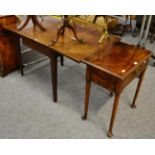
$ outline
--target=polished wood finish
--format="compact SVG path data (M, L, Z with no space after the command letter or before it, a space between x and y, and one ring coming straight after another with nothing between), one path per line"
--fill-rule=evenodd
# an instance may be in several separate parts
M59 53L59 54L67 57L77 62L80 62L86 58L98 52L99 49L103 49L106 44L108 41L106 40L101 44L96 43L102 34L102 27L99 27L93 24L80 20L76 19L72 19L74 23L75 22L76 26L76 30L80 38L84 38L86 42L86 44L82 44L78 42L73 38L72 37L72 32L67 29L66 30L65 35L61 37L55 46L49 46L50 41L55 39L57 31L57 27L58 23L61 20L53 18L50 16L44 18L43 25L46 27L46 31L43 31L36 27L35 31L32 24L27 25L22 31L18 31L18 26L19 28L20 24L14 24L6 26L5 25L5 29L9 32L13 33L16 35L28 40L34 44L38 44L38 49L39 51L41 45L42 47L42 53L46 53L46 54L51 52L46 52L47 48L48 49L55 52ZM111 42L119 39L116 37L112 37L110 41ZM45 51L44 50L45 47Z
M113 135L112 130L113 128L116 115L120 96L123 90L135 77L139 77L140 79L132 105L132 107L135 107L135 102L137 98L144 76L145 71L147 66L147 62L150 56L151 56L151 52L150 51L139 48L133 45L129 45L119 41L117 42L111 43L106 45L104 49L98 53L90 57L83 61L83 62L87 64L86 79L86 86L84 110L84 114L83 119L87 118L89 99L90 91L90 87L91 81L107 89L115 94L115 98L112 113L111 120L107 134L110 138Z
M19 48L18 43L19 45L19 38L16 36L6 32L5 30L4 32L4 26L14 23L17 23L18 20L17 20L16 16L11 15L9 16L0 16L0 75L3 76L4 76L13 71L19 68L18 57L17 53L18 53L20 49Z
M51 44L53 46L56 44L60 37L60 36L64 36L65 30L66 28L70 29L73 33L75 39L81 43L85 43L84 42L83 40L78 38L76 31L76 25L74 25L70 23L70 19L69 19L68 15L64 15L63 17L62 15L62 22L60 26L57 31L57 35L55 40L53 41L52 39L51 43L48 44Z
M21 24L15 24L7 25L6 24L5 29L8 33L10 32L16 36L22 38L22 40L23 44L45 55L49 57L51 61L51 71L53 91L53 99L55 103L57 100L57 56L55 56L55 54L61 56L61 63L63 66L63 60L62 56L68 57L77 62L79 62L97 52L98 52L98 49L104 48L105 44L106 45L107 41L106 40L104 44L98 45L97 41L100 36L103 32L98 30L100 29L93 26L95 25L93 24L89 26L89 24L81 21L75 20L76 26L77 24L76 30L80 37L85 38L85 39L87 43L85 44L81 44L73 39L72 38L72 32L66 30L66 32L64 36L60 38L56 45L54 46L49 46L49 42L53 39L54 40L56 32L57 32L57 24L60 20L52 18L49 16L50 17L45 17L43 23L46 28L46 32L41 30L37 26L34 30L32 23L27 25L22 31L17 31ZM21 54L19 54L18 57L21 70L21 74L23 75L23 68L22 63ZM111 43L112 42L119 39L115 37L114 37L111 39ZM78 26L80 25L77 23L79 23L83 26Z
M136 68L138 73L139 69L141 64L142 65L146 59L147 58L149 58L151 54L150 51L140 48L137 47L133 45L129 45L118 40L117 42L113 42L112 44L108 42L104 49L99 50L98 53L95 54L84 60L83 61L84 63L89 64L93 67L98 69L115 77L122 80L127 78L129 74L131 74Z
M18 21L17 17L13 15L5 15L1 16L0 14L0 30L3 30L3 26L5 25L9 25L13 23L17 23Z
M27 15L26 19L22 26L19 28L17 29L20 31L24 29L28 24L30 21L31 19L34 26L34 29L37 25L41 30L46 31L46 30L38 20L36 15Z
M46 31L43 31L36 27L35 31L32 24L27 25L22 31L18 31L19 24L15 24L7 25L5 26L5 30L12 33L16 36L17 36L23 39L22 40L23 44L45 55L49 57L51 61L51 69L52 75L51 73L52 78L53 100L55 103L57 100L57 67L56 63L58 57L54 56L56 52L56 54L61 56L61 63L63 66L63 60L62 56L65 56L79 63L84 59L96 53L100 50L104 48L107 43L114 42L120 40L120 39L116 37L113 37L109 40L111 41L105 40L102 44L98 45L98 42L97 44L98 39L102 33L102 28L97 27L93 24L87 23L83 21L75 19L74 21L76 25L76 29L78 34L81 38L85 38L86 44L82 44L78 42L72 38L72 32L66 30L66 32L64 36L59 39L59 40L55 46L49 46L49 41L54 40L57 30L57 24L60 20L53 18L49 16L49 17L44 18L44 19L43 23L46 28ZM21 72L23 76L23 72L22 63L20 63ZM19 56L19 62L21 62L21 56Z
M144 49L139 48L133 45L129 45L119 41L121 40L116 37L111 37L108 41L107 39L103 40L102 44L98 44L98 40L102 33L102 29L101 29L93 25L76 19L75 22L77 26L77 31L79 36L85 39L86 44L81 44L73 39L71 38L72 34L70 31L66 31L65 35L59 40L55 46L49 46L50 40L55 38L57 27L58 19L48 17L43 21L48 31L42 31L36 27L35 32L32 25L28 25L26 28L21 31L18 31L18 24L7 25L4 27L6 31L12 33L16 36L22 38L23 43L29 47L36 50L50 58L51 66L51 72L53 95L53 101L57 103L57 60L58 56L65 56L79 63L82 62L87 65L86 74L86 89L84 113L83 119L87 118L89 100L91 84L91 81L109 90L110 92L115 94L115 97L109 129L107 134L109 137L113 135L112 132L119 102L120 96L123 90L135 77L139 77L140 79L132 105L134 107L144 75L147 66L147 62L150 56L151 56L151 52ZM20 55L19 57L20 61L22 61Z

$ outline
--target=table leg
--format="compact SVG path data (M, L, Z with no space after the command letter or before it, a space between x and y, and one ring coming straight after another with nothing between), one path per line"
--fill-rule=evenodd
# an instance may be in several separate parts
M63 55L60 55L60 58L61 66L64 66L64 59Z
M18 36L17 40L18 38L18 44L16 45L18 45L17 49L18 47L17 53L18 61L20 69L21 75L22 76L24 76L24 72L23 68L22 57L20 43L20 38Z
M112 97L113 96L113 92L110 92L109 96Z
M114 136L113 135L112 131L115 119L118 106L120 95L119 93L119 95L115 94L115 96L113 108L112 113L111 120L108 132L107 131L107 136L110 137Z
M52 56L50 57L51 69L51 75L52 83L53 97L53 101L56 102L57 102L57 59L58 55L56 53L52 53Z
M136 108L135 101L136 103L137 96L138 96L141 85L144 78L144 76L146 69L141 73L140 77L136 91L133 101L131 105L132 108Z
M86 120L87 118L88 111L89 101L90 92L91 86L91 80L90 75L91 77L90 69L87 68L86 75L86 81L85 94L85 98L84 111L84 115L82 117L83 120Z

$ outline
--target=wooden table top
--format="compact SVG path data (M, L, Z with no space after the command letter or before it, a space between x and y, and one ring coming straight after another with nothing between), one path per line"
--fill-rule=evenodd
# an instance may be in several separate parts
M112 37L109 41L105 40L101 45L97 43L102 34L102 32L98 27L93 24L89 23L79 20L75 19L77 34L79 38L82 38L85 42L86 40L86 44L82 44L72 38L73 36L72 32L70 30L66 29L64 39L62 36L59 40L54 46L52 46L48 47L58 53L70 58L77 62L81 62L84 59L98 52L99 50L104 49L104 47L107 43L108 42L113 42L117 40L121 40L116 37ZM55 40L58 26L59 26L59 19L53 18L50 16L46 17L45 17L42 24L47 30L48 31L43 31L38 28L37 26L35 30L33 29L31 21L22 31L18 31L17 29L21 24L19 25L18 23L16 24L7 25L4 27L5 29L23 37L28 38L31 40L47 47L49 43L51 40Z
M0 30L2 30L4 25L13 24L11 23L16 23L17 21L17 17L13 15L0 15Z
M10 17L15 15L0 15L0 19Z
M119 41L111 44L107 44L104 50L99 50L101 51L94 55L93 55L88 58L86 58L83 62L100 70L105 72L122 80L124 79L141 64L145 62L151 55L151 52L147 50L140 48L137 47L133 45L129 45L125 43Z
M53 18L51 16L45 17L42 24L48 31L43 31L36 27L35 31L31 22L21 31L16 30L22 24L16 23L9 25L5 25L3 28L18 35L29 39L36 43L47 47L52 50L72 59L77 62L83 62L90 65L95 67L112 75L121 79L123 79L138 66L148 58L150 57L151 53L147 50L142 49L132 45L130 45L120 42L120 39L114 36L110 38L110 40L105 39L102 44L98 44L98 41L102 34L101 29L95 25L78 19L74 20L76 24L77 35L81 38L86 41L86 44L82 44L72 38L73 36L72 32L66 28L65 36L60 38L57 43L53 46L48 45L51 40L55 40L58 26L59 26L59 19Z

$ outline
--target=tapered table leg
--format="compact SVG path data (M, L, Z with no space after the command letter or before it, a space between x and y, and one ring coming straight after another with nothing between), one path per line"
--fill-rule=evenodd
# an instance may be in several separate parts
M17 41L18 39L18 44L16 45L18 45L17 49L18 47L17 53L18 61L20 69L21 75L22 76L24 76L24 72L23 68L22 57L20 43L20 38L18 36Z
M60 55L60 58L61 66L64 66L64 59L63 55Z
M90 72L90 71L87 67L86 76L86 82L85 93L85 97L84 110L84 115L82 117L83 120L86 120L87 118L88 111L89 101L90 92L91 86L91 82L90 75L91 77Z
M135 102L136 102L137 97L139 93L140 87L141 89L142 81L143 81L146 69L141 73L140 77L136 91L133 101L131 105L132 108L136 108Z
M57 102L57 59L58 55L56 53L52 53L52 56L50 57L51 69L51 75L52 83L53 97L53 101L56 102Z
M112 97L113 96L113 92L110 92L109 96Z
M118 95L116 94L115 96L113 108L112 113L111 120L108 132L107 131L107 136L110 137L114 136L113 135L112 131L115 119L117 111L119 101L120 95Z

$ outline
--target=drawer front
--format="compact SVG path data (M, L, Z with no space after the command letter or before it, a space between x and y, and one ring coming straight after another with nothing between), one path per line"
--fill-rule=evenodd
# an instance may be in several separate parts
M116 90L116 88L119 84L120 86L121 80L115 77L113 77L113 76L106 73L97 69L91 68L91 80L95 83L109 90L115 92Z
M137 67L137 69L130 73L130 75L124 80L123 84L122 88L123 86L123 88L127 85L133 80L135 79L133 78L139 77L142 72L146 69L147 65L147 61L145 61Z
M90 75L91 82L92 81L97 84L113 92L117 93L121 93L125 87L126 86L133 80L137 77L139 77L144 70L145 70L147 66L147 62L146 61L144 62L138 66L137 67L137 68L128 75L124 80L118 79L118 78L111 75L109 75L109 74L89 66L91 77Z

